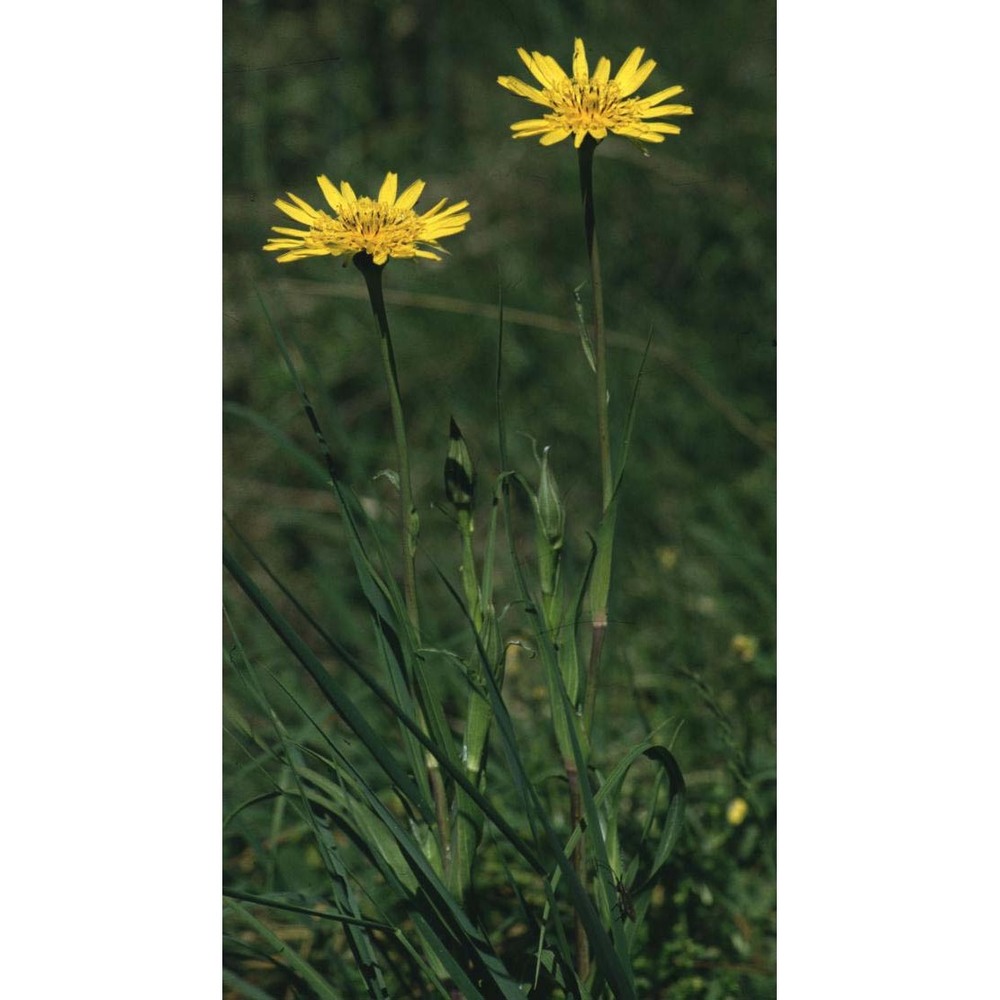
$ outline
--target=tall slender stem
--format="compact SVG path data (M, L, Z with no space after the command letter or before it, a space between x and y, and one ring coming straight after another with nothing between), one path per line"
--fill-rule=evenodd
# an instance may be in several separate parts
M369 254L362 252L354 256L353 261L365 278L373 312L380 334L380 347L390 404L399 468L399 485L401 500L401 524L403 559L404 598L415 645L420 645L420 626L415 573L415 557L419 527L419 517L413 501L408 448L397 371L382 289L382 266L376 265ZM446 868L450 866L450 842L447 797L439 765L433 754L428 751L425 760L434 799L440 849ZM426 718L421 709L419 721L422 730L427 733Z
M365 278L373 311L380 335L380 347L389 398L398 460L401 507L404 595L408 616L418 643L420 634L419 615L416 596L415 563L416 544L419 531L419 517L413 502L409 457L398 377L382 289L382 266L375 265L368 254L358 253L353 261Z
M591 647L587 670L583 724L585 734L589 737L596 697L599 668L607 619L607 598L613 534L605 530L613 498L613 484L608 404L606 343L599 247L596 229L593 182L593 162L597 141L587 134L578 150L581 195L593 298L594 356L597 422L601 485L601 527L596 568L600 571L592 578L590 595L592 624ZM585 981L590 971L588 942L579 914L576 914L576 971ZM578 775L575 766L568 773L571 792L571 817L574 827L582 821L582 804L579 783L587 779L586 774ZM573 858L579 880L586 887L588 882L585 853L582 840Z
M603 306L603 291L595 216L593 182L593 161L597 143L589 134L578 149L581 194L594 305L594 348L597 398L598 434L601 470L602 510L601 528L598 538L598 550L591 581L590 602L592 630L585 689L584 726L588 736L592 726L601 657L607 628L607 600L609 591L614 539L613 481L612 477L607 388L606 337Z
M574 957L577 975L582 983L586 982L590 975L590 966L589 943L585 927L579 912L575 912L574 929ZM574 762L564 759L570 794L571 816L572 829L576 829L581 823L583 814L582 795L580 788L580 776ZM585 837L580 837L574 849L572 859L575 871L585 890L587 885L586 850Z
M606 334L604 322L603 297L598 240L596 230L593 188L593 158L598 143L588 134L578 150L581 194L584 212L584 220L594 305L594 350L596 377L598 436L601 468L602 503L602 514L606 512L610 504L613 492L608 407L606 353Z

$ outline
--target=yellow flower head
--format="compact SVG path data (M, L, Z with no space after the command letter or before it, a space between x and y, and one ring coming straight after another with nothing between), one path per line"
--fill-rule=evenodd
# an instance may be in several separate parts
M288 193L291 203L279 198L273 203L293 220L309 228L303 230L279 227L272 227L282 238L272 237L263 249L282 252L277 261L281 263L317 256L368 253L376 265L384 265L389 257L441 259L437 251L443 251L437 240L462 231L471 218L466 200L445 208L446 198L420 216L413 209L426 184L421 180L414 181L397 199L397 174L389 172L386 176L376 199L357 196L348 182L342 181L339 189L324 175L316 179L334 215L315 209L296 195Z
M662 568L667 571L671 571L676 567L679 557L679 551L676 547L668 546L662 546L656 549L656 555Z
M748 663L752 661L756 655L758 646L757 641L754 637L742 634L737 634L731 639L730 648L742 661Z
M645 49L637 47L633 50L614 77L610 78L611 63L605 56L599 59L592 75L589 71L583 40L577 38L574 43L573 76L568 76L553 57L519 48L517 53L543 89L535 88L514 77L500 76L497 83L520 96L552 110L542 118L515 122L511 127L515 138L539 135L541 145L550 145L574 135L574 147L579 148L587 134L599 143L609 132L648 142L662 142L666 134L678 134L681 130L676 124L646 120L693 113L692 108L685 105L660 103L684 91L681 86L673 86L645 98L632 97L657 65L653 60L642 61Z
M733 826L738 826L742 824L746 818L749 812L749 804L741 797L736 797L729 802L726 811L726 818L728 823Z

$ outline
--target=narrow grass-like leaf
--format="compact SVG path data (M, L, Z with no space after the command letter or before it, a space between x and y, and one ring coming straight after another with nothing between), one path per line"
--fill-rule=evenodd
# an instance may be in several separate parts
M635 989L631 979L631 969L623 964L619 951L628 953L624 940L615 943L619 948L612 948L598 914L571 863L562 853L562 845L550 821L547 810L540 800L524 766L509 716L491 671L485 670L486 680L507 761L516 785L524 799L529 820L538 825L564 877L575 908L581 916L597 962L621 1000L635 996ZM547 668L561 691L569 736L579 760L583 759L572 722L573 712L560 676L551 639L541 622L513 550L511 555L526 603L533 613L536 641L548 661ZM458 592L442 574L443 581L460 607L464 607ZM600 823L591 800L590 828L600 831ZM477 634L477 646L484 663L489 662ZM587 803L590 796L584 780L580 782ZM514 543L509 532L511 549ZM580 773L586 774L584 765Z
M304 747L302 752L308 752L327 767L340 783L311 768L303 766L302 777L309 787L303 794L310 802L327 810L374 866L378 868L397 892L405 895L416 891L417 883L394 838L386 832L381 822L371 812L345 773L342 764L336 764L313 749Z
M272 954L292 971L306 982L320 1000L342 1000L341 996L329 986L324 977L320 975L310 963L304 959L268 927L252 915L248 909L231 898L226 906L236 918L254 930L267 944Z
M307 472L318 486L329 486L328 476L323 466L313 456L298 445L279 427L271 421L247 407L233 402L225 402L223 406L223 413L247 421L263 431L279 445L280 449L295 461L303 470Z
M224 887L222 894L224 897L256 905L304 915L339 924L349 924L370 930L375 930L392 935L395 931L395 927L387 923L354 917L334 910L322 910L298 904L273 896L264 896Z
M402 617L399 612L401 606L398 590L390 577L385 577L376 569L369 556L359 524L359 520L367 522L367 517L353 492L334 479L332 485L340 504L345 523L348 528L347 540L359 583L365 597L372 609L391 629L393 641L406 641L404 631L399 625Z
M222 972L223 983L236 989L240 1000L274 1000L273 996L263 991L228 969L224 968Z
M578 887L573 896L581 895L588 905L581 914L596 961L598 977L594 989L598 991L597 983L602 975L606 978L618 1000L637 997L636 988L630 960L628 944L620 920L613 920L611 926L613 949L609 947L607 937L591 902L571 867L574 876L569 886L572 892L574 881ZM600 818L591 789L588 775L587 760L578 735L583 731L576 724L578 719L557 671L556 679L572 747L573 758L579 777L579 785L586 821L585 837L591 853L599 866L609 866ZM545 635L535 635L542 644L543 655L554 655ZM598 885L604 890L604 883L598 880Z
M378 574L370 559L358 526L358 517L367 518L351 492L341 485L336 474L328 445L311 402L299 377L280 331L274 323L258 290L257 296L325 459L332 486L340 502L342 512L349 529L348 541L357 576L363 592L376 616L376 624L387 644L407 671L407 688L415 677L425 716L429 714L435 743L447 753L452 748L438 705L428 694L426 681L417 658L413 654L413 644L402 600L390 574ZM425 805L432 802L428 778L425 768L421 766L413 769L415 780L423 795ZM412 741L405 737L409 754L413 753Z
M686 804L686 783L677 761L667 748L659 745L655 745L643 750L644 755L664 768L669 778L670 786L670 797L662 831L649 872L641 884L635 886L632 891L637 894L642 893L653 884L659 871L668 859L682 831Z
M596 363L590 334L588 330L583 308L580 292L585 283L580 285L573 289L574 304L579 327L581 345L591 371L596 374Z
M377 817L377 824L370 827L371 835L381 840L383 836L390 836L409 870L402 880L411 886L408 908L412 919L424 916L425 941L439 961L453 972L451 953L454 949L467 956L486 978L501 989L500 995L512 997L518 995L502 989L509 975L492 953L485 939L479 938L465 919L463 911L450 896L428 863L420 845L415 842L410 834L402 829L350 763L342 758L343 770L365 808ZM301 776L337 797L337 788L317 772L305 769ZM420 901L431 900L431 909ZM329 767L335 767L332 761L325 761ZM383 864L377 865L386 874ZM378 856L368 855L378 862ZM478 991L467 995L478 996Z
M309 807L303 781L303 767L299 751L290 741L285 729L257 680L238 635L230 622L245 677L270 717L283 749L283 758L289 767L298 792L302 807L301 812L312 833L330 881L334 902L338 910L360 920L361 912L340 856L339 850L329 831L320 824L313 810ZM384 976L367 932L349 923L345 928L346 937L357 967L360 972L372 1000L388 1000ZM285 695L292 699L303 715L315 724L310 715L282 684ZM277 843L281 830L276 828L272 830L272 840ZM285 802L284 796L278 804ZM276 810L276 824L279 818Z
M380 700L383 704L412 735L430 752L436 756L442 767L464 790L497 828L514 850L521 855L534 872L541 874L545 872L545 868L535 853L513 829L510 824L467 778L463 769L435 747L429 739L409 717L398 708L391 695L374 680L370 670L365 669L355 656L324 629L301 603L276 577L257 553L241 538L270 578L319 636L330 648ZM272 613L281 619L279 614L272 609ZM257 593L266 602L258 588Z
M446 720L440 692L432 683L429 671L429 657L421 653L414 655L413 670L420 704L427 722L430 737L435 746L446 755L451 763L457 767L460 759L456 744L456 738Z
M358 579L376 617L376 638L383 665L395 675L397 692L402 699L404 691L415 690L434 745L457 764L458 759L453 737L445 719L439 697L430 684L424 660L414 649L412 632L397 587L388 584L375 572L364 545L358 525L359 518L367 520L367 516L352 494L334 480L334 488L340 498L350 530L349 539ZM416 758L416 748L408 732L405 736L407 748L417 780L428 800L432 802L425 763ZM409 701L408 693L402 703L405 708ZM433 759L429 766L438 766Z
M290 754L294 762L293 770L302 800L302 811L313 832L315 842L329 879L334 901L339 911L357 919L361 919L361 909L351 884L337 844L329 829L321 824L308 804L305 790L302 786L301 763L294 759L298 754ZM347 941L370 996L374 1000L388 1000L384 974L367 931L352 922L345 925Z
M627 465L637 405L638 393L652 342L653 332L651 327L633 382L632 390L626 415L626 424L623 435L615 481L615 493L621 486Z
M493 952L487 941L473 926L458 902L449 892L429 863L422 849L409 832L403 828L376 795L356 776L357 790L397 841L421 887L421 892L412 900L435 929L438 950L449 951L447 943L441 939L440 934L453 936L454 942L476 968L478 973L497 990L499 996L523 1000L523 996L513 978ZM422 900L430 905L422 907Z
M613 989L618 1000L635 997L635 986L628 958L626 943L619 927L612 947L595 908L571 863L564 855L554 830L523 770L515 745L509 758L514 760L538 812L538 818L552 849L557 863L564 876L576 910L582 921L599 969ZM588 785L586 761L575 732L573 710L562 684L551 639L541 625L535 603L514 546L509 488L504 480L503 498L510 556L518 586L543 656L548 658L547 671L556 677L562 697L564 714L578 771L589 828L588 835L595 855L599 861L604 853L599 820ZM503 321L501 307L496 384L499 448L502 466L507 469L507 451L502 394L502 361ZM493 705L499 719L501 714L506 715L494 683L490 689L498 704ZM513 743L512 730L507 738Z
M457 936L467 957L503 997L522 997L517 985L495 956L487 943L469 922L464 912L442 883L412 835L403 828L348 761L343 760L344 770L353 776L352 781L357 791L395 839L420 885L422 891L413 901L418 906L421 897L426 897L432 908L424 912L428 919L439 920ZM358 735L397 787L413 789L409 780L379 742L352 702L338 689L314 655L272 606L226 549L223 556L227 567L264 617L304 666L345 721ZM447 948L446 943L438 941L437 948ZM475 789L465 780L470 792L476 793ZM434 817L425 816L429 825ZM437 751L439 760L445 755Z
M461 991L459 995L465 1000L483 1000L483 995L473 983L459 963L455 960L449 947L445 946L440 937L440 930L432 925L418 910L411 915L415 925L421 933L424 940L431 944L436 958L448 972L455 987Z
M390 639L386 632L389 627L385 621L373 613L373 632L376 642L376 648L385 673L388 677L395 702L402 714L416 723L416 706L411 698L406 665L398 641L390 645ZM404 725L401 729L403 736L404 744L411 771L416 777L419 785L428 802L432 801L431 793L421 745L409 728Z
M434 823L433 808L402 769L386 745L384 738L377 734L354 703L331 677L323 665L290 625L271 604L224 545L223 563L264 618L313 679L332 706L362 741L372 757L385 772L399 792L417 808L427 822Z
M256 795L242 803L231 811L223 820L223 830L225 830L232 821L245 810L255 805L271 800L283 793L273 790Z

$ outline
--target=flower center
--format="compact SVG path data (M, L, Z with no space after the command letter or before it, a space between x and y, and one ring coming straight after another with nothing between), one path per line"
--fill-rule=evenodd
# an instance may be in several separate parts
M343 206L338 217L334 219L322 211L314 221L311 235L320 244L344 247L356 251L364 250L374 255L412 246L420 237L420 222L413 209L400 209L394 206L387 206L367 197L359 197L357 201Z
M620 96L620 87L615 81L599 82L592 80L582 82L576 79L566 79L560 83L557 89L549 92L553 108L566 122L570 127L585 127L598 125L610 128L621 120L624 102Z
M407 224L415 221L415 214L409 209L401 211L393 207L387 206L367 197L361 197L354 203L345 207L341 213L341 220L346 227L353 229L361 235L368 237L379 235L387 237L391 231L407 228Z

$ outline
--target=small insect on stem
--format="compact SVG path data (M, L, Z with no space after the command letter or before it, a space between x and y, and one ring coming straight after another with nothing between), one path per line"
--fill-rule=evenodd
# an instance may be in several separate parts
M605 866L612 878L612 884L617 896L616 909L620 919L624 922L631 920L635 923L636 917L636 912L630 889L625 883L623 877L613 871L610 867Z

